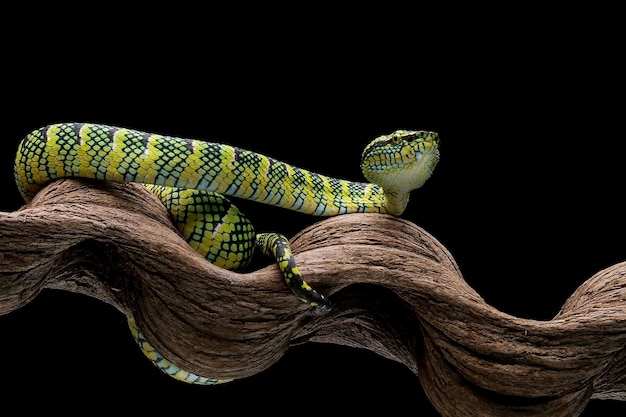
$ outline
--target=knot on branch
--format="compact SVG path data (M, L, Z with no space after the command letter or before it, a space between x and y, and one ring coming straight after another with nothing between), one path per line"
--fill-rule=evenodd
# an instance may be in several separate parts
M626 400L626 261L596 273L576 290L552 320L536 321L514 317L490 307L465 281L448 250L419 226L405 220L384 215L364 214L345 215L321 220L296 235L291 241L299 267L308 282L331 297L334 309L323 317L307 316L307 307L291 294L275 264L245 274L222 270L196 254L174 229L163 206L140 185L64 180L51 183L27 206L13 213L0 213L0 313L8 313L30 302L45 287L82 293L111 304L126 314L132 314L149 342L174 363L197 374L226 379L243 378L262 371L280 359L291 344L313 341L338 344L367 349L408 366L417 376L434 405L444 416L566 416L579 415L591 398Z

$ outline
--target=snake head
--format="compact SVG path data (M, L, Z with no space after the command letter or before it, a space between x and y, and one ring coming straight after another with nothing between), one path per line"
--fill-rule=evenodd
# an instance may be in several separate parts
M378 137L368 144L363 152L361 160L361 168L364 175L367 180L382 187L386 192L397 193L406 193L422 186L431 175L439 160L439 141L437 132L398 130L391 134Z

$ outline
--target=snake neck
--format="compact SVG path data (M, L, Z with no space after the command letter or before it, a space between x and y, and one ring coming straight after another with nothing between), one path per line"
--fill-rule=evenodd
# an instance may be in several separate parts
M317 216L331 216L348 213L367 212L386 213L397 215L402 213L408 201L408 194L385 193L381 186L369 183L349 181L330 177L301 169L260 154L227 145L174 137L170 137L110 126L84 123L65 123L47 126L30 133L19 145L14 168L16 182L20 192L26 201L30 201L42 186L56 178L75 177L120 182L135 182L181 188L208 190L225 195L254 201Z
M395 216L400 216L405 210L408 204L410 194L407 192L403 193L389 192L384 193L386 201L385 208L386 206L386 213Z

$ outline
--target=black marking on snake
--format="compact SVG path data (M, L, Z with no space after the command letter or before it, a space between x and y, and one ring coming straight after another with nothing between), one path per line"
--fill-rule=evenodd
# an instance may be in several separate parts
M315 172L310 172L309 174L311 178L312 184L312 189L313 189L317 192L323 192L324 190L324 185L325 183L321 175Z
M194 145L194 141L190 139L184 138L182 138L184 146L188 152L192 153L195 152Z
M71 131L75 140L77 139L80 140L81 134L80 136L80 132L82 128L82 124L72 124L71 127ZM59 132L59 136L65 136L65 134L68 134L69 136L73 136L68 132L62 130Z
M305 174L302 170L296 168L293 177L293 187L294 189L305 188L307 184L306 178L307 180L307 178Z
M371 150L376 148L388 146L391 142L392 144L392 140L390 137L389 139L377 141L378 142L370 144L364 153L364 156L368 154Z
M263 157L257 153L234 147L234 161L232 171L237 178L245 173L246 169L250 169L256 172L262 163Z
M267 176L272 190L276 184L276 180L281 180L286 177L287 173L286 163L278 161L272 158L268 158L269 163L268 165Z
M281 201L285 193L284 187L281 187L280 184L285 181L288 175L288 171L285 163L272 158L268 158L269 164L268 162L267 179L267 188L268 192L272 193L279 196Z

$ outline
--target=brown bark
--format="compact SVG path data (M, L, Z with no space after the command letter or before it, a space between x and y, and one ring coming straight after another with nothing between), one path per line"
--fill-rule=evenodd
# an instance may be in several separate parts
M122 312L133 314L148 340L167 357L187 370L213 377L238 379L263 371L280 359L290 345L315 341L365 348L405 365L418 376L431 401L443 416L579 416L590 399L626 400L626 261L598 272L579 287L552 320L538 321L512 317L489 306L464 280L451 254L435 239L412 222L384 215L346 215L325 219L300 232L291 241L299 266L308 282L332 298L334 308L326 316L309 316L306 306L290 293L274 264L245 274L227 271L211 265L189 248L172 226L163 206L139 185L63 180L46 187L29 205L13 213L0 213L0 314L6 314L30 302L42 288L55 288L85 294L113 305Z

